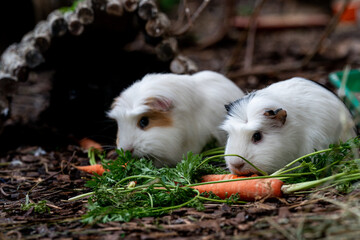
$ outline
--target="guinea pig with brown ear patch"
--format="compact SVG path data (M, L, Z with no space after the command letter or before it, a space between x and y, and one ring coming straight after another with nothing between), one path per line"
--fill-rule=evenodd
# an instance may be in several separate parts
M265 172L272 173L299 157L317 150L325 149L331 144L337 143L341 140L345 141L356 136L355 126L350 113L341 100L334 94L319 84L302 78L294 78L273 84L264 89L253 92L244 97L225 106L228 113L222 127L228 134L225 154L235 154L240 155ZM225 159L228 167L232 173L241 174L252 172L256 172L252 167L239 157L227 156Z
M162 74L149 74L126 89L115 100L107 116L116 120L118 125L117 142L117 148L131 151L134 156L153 158L155 166L173 166L182 159L182 156L188 152L199 153L206 144L214 137L220 145L224 147L226 140L226 133L218 127L225 120L226 112L223 106L245 95L232 81L222 75L211 71L203 71L192 75Z

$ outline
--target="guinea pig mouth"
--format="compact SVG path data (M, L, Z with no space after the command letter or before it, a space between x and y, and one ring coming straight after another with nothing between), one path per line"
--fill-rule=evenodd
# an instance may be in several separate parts
M240 176L254 174L252 173L257 173L256 170L248 169L249 168L244 168L244 166L245 164L232 165L232 163L229 167L229 169L232 173Z

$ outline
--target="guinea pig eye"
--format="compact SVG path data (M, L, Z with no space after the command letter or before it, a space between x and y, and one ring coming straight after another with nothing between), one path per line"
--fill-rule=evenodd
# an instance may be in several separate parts
M148 126L149 122L149 118L145 116L142 116L144 117L140 117L142 118L140 119L138 124L141 129L143 129Z
M262 137L262 136L261 132L255 132L252 137L252 141L253 143L257 143L257 142L261 141Z

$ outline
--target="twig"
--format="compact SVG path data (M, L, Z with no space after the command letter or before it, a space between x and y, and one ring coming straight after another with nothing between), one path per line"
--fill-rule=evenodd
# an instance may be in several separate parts
M10 194L8 194L4 191L2 187L0 187L0 193L6 197L10 196Z
M176 29L180 27L181 26L185 16L186 8L185 10L186 6L185 4L186 0L182 1L180 1L178 6L177 15L178 15L177 18L176 22L173 25L174 29Z
M193 21L194 23L198 17L199 17L201 13L206 7L209 4L210 0L203 0L203 2L201 4L194 13L188 21L183 27L178 30L175 30L173 33L173 35L181 35L188 31L193 25ZM187 15L187 13L186 12L188 8L187 9L186 4L184 10Z
M200 41L196 44L198 44L197 49L201 50L202 49L206 48L215 44L220 41L224 38L228 32L230 25L229 23L232 16L233 16L232 12L235 7L235 1L233 0L228 0L224 3L223 11L221 19L221 23L217 28L213 30L213 34L212 34L208 36L203 40Z
M5 234L5 239L9 239L8 238L10 239L10 236L15 235L16 238L14 239L22 239L23 236L22 236L21 232L20 232L16 230L12 230L8 232ZM11 238L13 238L12 236Z
M267 218L266 221L274 228L280 233L287 239L291 240L295 240L297 239L291 232L287 230L279 224L274 220L270 218Z
M301 68L302 67L301 62L295 62L291 63L283 63L273 66L263 66L251 67L253 68L247 70L243 70L227 74L227 77L231 79L234 78L242 77L252 75L260 75L264 74L267 75L285 71L293 71Z
M353 214L354 215L358 218L360 219L360 212L357 207L351 206L342 202L322 196L318 196L314 195L313 197L320 200L328 202L335 205L339 207L345 211L346 211Z
M224 67L222 71L224 74L228 75L229 71L231 71L235 63L238 59L243 48L243 45L247 37L247 31L243 32L242 33L239 37L234 50L233 50L232 54L227 62Z
M187 0L183 0L184 4L184 13L186 13L182 16L186 16L187 20L190 26L191 25L192 25L191 15L190 12L190 8L188 6Z
M255 27L256 25L256 21L255 21L259 14L266 0L260 0L255 7L250 19L248 29L247 27L247 31L243 32L238 39L237 43L233 52L233 53L225 66L224 72L227 73L232 69L235 63L239 58L239 56L243 47L243 45L248 36L250 29L251 23L255 23Z
M237 45L229 62L226 66L225 71L226 75L230 78L234 78L252 75L270 74L274 74L280 72L288 71L292 71L300 69L308 65L311 60L319 50L323 42L334 30L336 26L339 21L340 17L346 8L350 1L351 0L344 0L344 3L340 11L332 18L327 26L324 31L322 36L318 42L315 46L313 50L308 53L301 62L285 63L280 64L273 66L263 66L255 67L245 70L237 71L239 72L229 73L229 72L238 58L242 49L242 45L245 40L246 35L241 36L238 41Z
M302 67L306 66L315 55L317 54L326 38L335 30L335 28L339 22L341 16L347 7L350 1L351 0L344 0L343 3L343 4L339 12L334 16L326 27L322 35L319 40L315 46L305 57L302 62Z
M42 180L38 182L28 191L27 195L29 195L31 192L32 191L41 183L46 181L55 176L59 174L64 170L62 168L61 170L49 176L43 180ZM68 165L69 167L69 165L73 159L76 153L76 151L74 151L72 156L71 157L68 161L64 168L65 169Z
M258 0L255 10L252 15L249 24L248 28L247 41L247 45L245 53L244 66L242 68L247 69L251 68L252 64L254 48L255 44L255 39L257 24L257 20L261 10L266 0Z
M296 13L298 14L291 14L290 13L283 15L267 15L259 16L257 20L257 29L270 29L268 30L276 29L299 28L305 28L324 27L328 24L331 18L328 14L315 14L313 15ZM238 28L246 28L249 24L249 17L241 16L234 16L231 26Z

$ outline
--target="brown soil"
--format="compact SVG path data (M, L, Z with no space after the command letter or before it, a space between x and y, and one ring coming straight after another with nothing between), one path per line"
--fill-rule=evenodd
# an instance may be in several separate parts
M360 190L344 196L330 190L316 194L306 194L294 196L286 196L281 199L262 201L240 205L212 204L205 204L205 211L200 212L190 208L183 208L174 211L170 214L159 217L148 217L140 219L135 219L127 223L115 222L103 224L87 225L81 222L81 217L86 211L86 199L68 203L68 198L90 191L83 186L89 176L76 170L73 165L87 164L88 160L85 153L76 146L70 146L62 151L52 151L38 155L39 147L22 148L11 152L5 157L0 159L0 190L1 194L0 207L0 221L1 231L0 239L150 239L274 239L354 239L358 231L358 224L359 214L356 208L359 203ZM25 203L25 196L28 192L30 201L37 202L46 199L50 212L44 213L36 213L33 207L26 211L21 211L21 205Z

